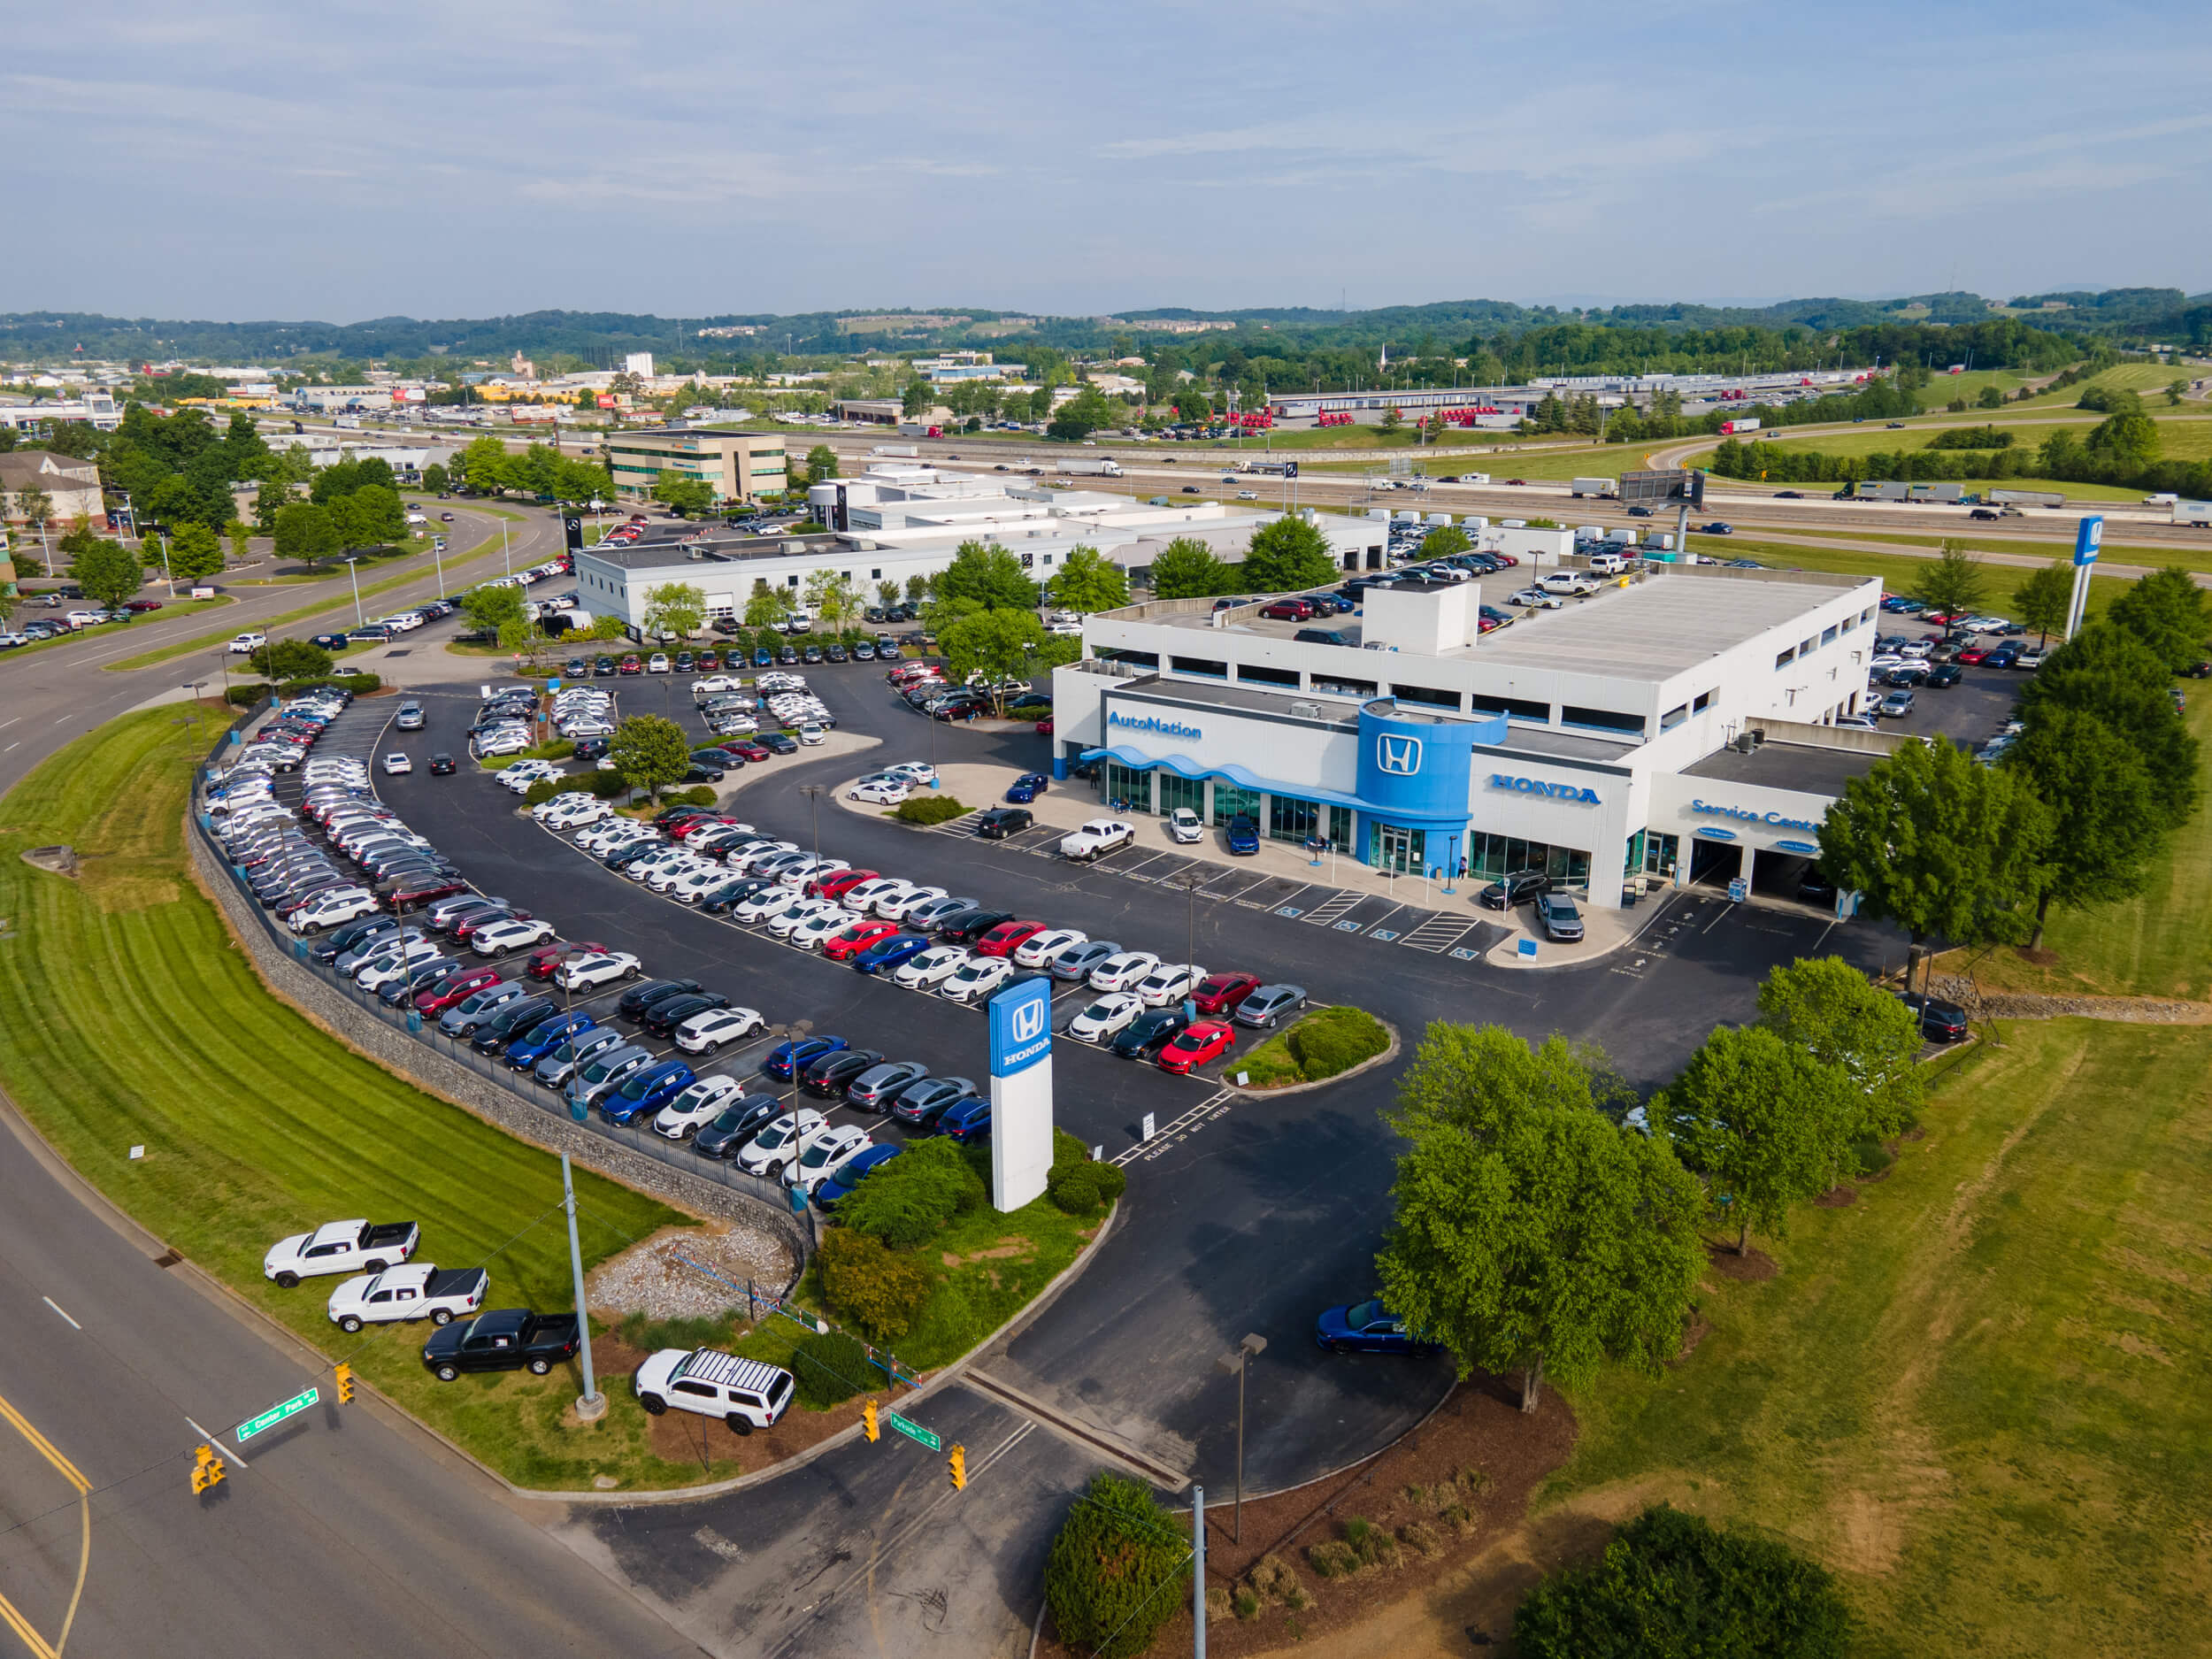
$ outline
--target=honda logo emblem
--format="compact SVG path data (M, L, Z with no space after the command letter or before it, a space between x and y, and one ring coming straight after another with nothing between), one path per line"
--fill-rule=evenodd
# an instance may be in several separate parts
M1010 1018L1010 1035L1015 1042L1027 1042L1043 1034L1049 1002L1039 999L1025 1002L1013 1010Z
M1383 773L1408 776L1417 775L1421 765L1423 744L1420 739L1378 735L1378 765Z

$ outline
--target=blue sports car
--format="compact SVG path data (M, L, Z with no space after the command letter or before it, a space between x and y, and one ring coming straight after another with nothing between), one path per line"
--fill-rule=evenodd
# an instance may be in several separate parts
M899 933L886 937L859 952L853 959L853 967L864 973L878 973L892 970L930 948L933 941L926 933Z
M1005 802L1016 804L1029 804L1048 788L1049 780L1045 774L1032 772L1018 776L1004 795Z
M1237 814L1231 819L1226 830L1227 850L1233 856L1254 856L1260 850L1260 835L1256 820L1248 815Z
M1379 1300L1371 1299L1359 1303L1325 1309L1317 1319L1316 1341L1322 1349L1333 1352L1371 1352L1430 1356L1440 1351L1440 1345L1417 1340L1408 1333L1403 1320L1389 1313Z

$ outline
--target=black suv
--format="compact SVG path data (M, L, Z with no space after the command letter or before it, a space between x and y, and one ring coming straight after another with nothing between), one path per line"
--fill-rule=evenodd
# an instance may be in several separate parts
M986 811L977 821L974 833L986 839L1003 839L1028 829L1033 823L1033 814L1026 809L1017 807L997 807Z
M1486 908L1506 910L1551 892L1552 879L1542 871L1527 870L1511 872L1483 887L1478 895L1478 903Z
M1968 1016L1963 1008L1957 1004L1932 998L1916 992L1901 993L1901 999L1919 1018L1923 1037L1931 1041L1947 1043L1962 1040L1969 1033Z

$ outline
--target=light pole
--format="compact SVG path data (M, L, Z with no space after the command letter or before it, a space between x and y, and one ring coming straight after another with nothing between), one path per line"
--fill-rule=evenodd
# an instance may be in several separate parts
M358 588L357 561L356 557L349 557L343 561L348 565L357 614L357 629L365 626L363 615Z
M819 848L818 801L828 787L816 783L801 787L800 792L810 800L812 825L813 858L818 865L820 856Z
M509 528L506 519L503 518L501 523L503 540L503 575L511 574L510 557Z
M165 574L165 581L167 587L169 596L173 602L175 598L173 576L170 566L168 541L165 533L160 538Z
M605 1415L609 1402L597 1390L595 1379L585 1280L578 1237L577 1213L569 1156L565 1152L561 1154L563 1187L580 1340L579 1355L582 1371L583 1392L576 1403L580 1421L594 1422Z
M1256 1333L1248 1333L1242 1338L1238 1348L1217 1360L1217 1368L1225 1374L1234 1374L1238 1382L1238 1404L1235 1494L1233 1537L1240 1545L1240 1516L1246 1400L1246 1378L1250 1360L1256 1357L1267 1346L1266 1339Z

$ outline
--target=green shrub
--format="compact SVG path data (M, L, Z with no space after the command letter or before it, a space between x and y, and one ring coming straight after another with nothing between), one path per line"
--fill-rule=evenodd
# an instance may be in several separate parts
M932 793L912 795L890 814L899 821L926 826L944 823L964 815L971 810L955 797Z
M332 674L286 681L280 689L288 696L300 695L309 690L327 686L334 686L357 695L364 695L379 689L383 684L380 675L369 672Z
M1300 1021L1287 1034L1286 1045L1308 1081L1330 1078L1385 1050L1388 1045L1388 1032L1374 1017L1357 1008L1338 1007L1319 1011Z
M711 807L718 803L718 795L711 786L701 785L679 793L672 793L667 797L672 803Z
M618 772L595 768L590 772L579 775L588 780L585 787L600 798L609 800L617 799L629 794L630 786Z
M261 683L228 686L225 693L225 700L233 706L248 707L257 703L270 692L271 687Z
M1605 1653L1760 1655L1773 1659L1840 1659L1851 1640L1850 1613L1832 1575L1781 1543L1736 1531L1725 1531L1663 1504L1645 1511L1620 1530L1596 1564L1559 1573L1535 1587L1515 1613L1516 1649L1529 1659L1578 1659Z
M1094 1213L1100 1207L1102 1199L1099 1183L1089 1163L1056 1168L1048 1176L1048 1193L1055 1205L1071 1215L1086 1216Z
M541 779L529 786L522 797L526 805L536 806L564 792L560 786L566 780Z
M1162 1625L1179 1615L1187 1602L1190 1573L1181 1526L1160 1507L1145 1484L1101 1471L1073 1506L1054 1541L1046 1569L1047 1601L1062 1645L1100 1659L1132 1659L1148 1649Z
M867 1356L866 1346L848 1333L833 1332L810 1335L795 1345L788 1368L793 1374L800 1402L814 1409L827 1409L872 1387L876 1374Z
M895 1253L874 1238L843 1226L832 1229L823 1240L817 1259L825 1294L840 1311L874 1339L889 1343L904 1335L930 1293L933 1277L926 1263L914 1255Z
M1856 1173L1863 1178L1878 1175L1888 1168L1893 1161L1893 1156L1879 1141L1869 1138L1857 1143L1854 1148Z
M971 1211L984 1202L987 1190L956 1142L940 1137L909 1143L906 1150L875 1171L838 1207L838 1219L846 1227L872 1237L895 1250L912 1249L935 1234L956 1215Z

